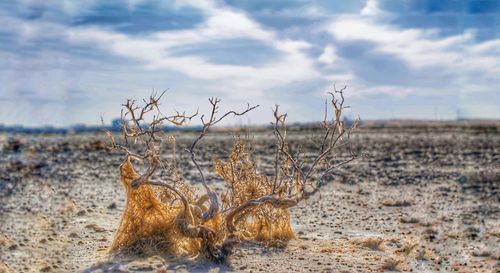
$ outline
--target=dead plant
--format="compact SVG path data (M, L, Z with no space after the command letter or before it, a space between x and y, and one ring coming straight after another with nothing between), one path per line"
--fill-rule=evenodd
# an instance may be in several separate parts
M229 116L241 116L259 106L248 106L240 112L232 110L222 114L218 112L221 99L213 98L209 99L211 110L209 114L200 116L202 125L198 135L186 150L199 175L199 180L190 183L201 183L204 192L199 193L185 181L177 167L175 155L175 138L165 133L165 124L184 125L197 116L178 112L167 117L160 111L159 102L164 93L153 95L140 106L133 100L129 100L123 105L121 126L125 144L118 144L111 132L105 131L111 143L110 149L124 151L125 157L120 167L120 178L127 192L127 203L111 249L113 251L135 248L146 240L148 245L158 245L166 251L175 255L195 255L201 253L217 262L224 262L235 246L243 240L251 240L279 246L295 237L291 227L289 209L316 193L335 169L362 156L352 152L350 145L350 136L360 120L355 121L350 128L346 128L342 116L345 87L330 93L331 100L325 102L324 120L321 124L322 133L315 157L304 157L289 144L286 123L287 114L280 113L278 104L273 110L274 121L272 125L276 141L274 174L267 176L259 173L245 142L240 140L236 142L227 160L214 161L214 172L225 181L226 192L217 193L207 184L204 173L196 158L198 146L213 126ZM167 160L160 155L166 144L171 144L175 156ZM338 159L337 154L338 147L347 146L351 155L346 159ZM143 163L147 169L141 174L134 169L133 160ZM134 143L142 147L143 153L133 153L130 148ZM161 168L167 171L168 176L157 177L156 172ZM328 117L328 104L333 112L332 118Z

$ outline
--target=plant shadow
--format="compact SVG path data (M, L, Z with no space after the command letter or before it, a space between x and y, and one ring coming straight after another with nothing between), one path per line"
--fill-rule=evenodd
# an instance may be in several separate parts
M170 271L179 272L232 272L233 270L230 264L221 264L215 263L203 257L198 256L190 257L174 257L170 255L135 255L118 253L120 254L109 255L107 260L97 263L83 270L83 273L105 272L107 273L138 272L172 272Z

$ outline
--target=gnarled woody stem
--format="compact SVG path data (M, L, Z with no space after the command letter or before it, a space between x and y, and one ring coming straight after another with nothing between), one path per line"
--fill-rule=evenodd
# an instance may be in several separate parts
M198 218L202 217L201 216L201 209L197 206L191 206L188 201L186 197L178 190L174 187L164 182L160 181L148 181L143 182L146 184L164 187L172 191L179 196L184 208L183 212L177 220L181 232L186 236L192 238L201 238L208 241L212 241L215 235L214 231L207 227L202 225L194 225L195 221L194 222L193 212L196 213Z
M235 224L235 217L246 210L265 204L270 204L277 208L287 208L292 207L296 205L303 199L305 195L296 195L295 197L285 198L281 198L274 194L260 197L255 199L249 200L243 204L236 208L231 211L226 217L226 228L229 234L224 241L221 247L221 252L225 255L230 254L235 246L240 243L240 240L236 233L237 231Z
M189 149L187 149L191 156L191 160L197 169L200 175L201 181L204 188L208 197L209 203L209 209L202 214L203 221L207 221L211 219L218 213L220 209L219 204L219 199L217 194L213 191L210 188L207 184L205 177L201 168L199 164L196 159L195 150L196 146L199 142L208 132L211 127L217 124L225 118L230 115L236 116L240 116L245 114L250 111L260 106L258 105L252 107L248 104L246 109L243 112L229 111L217 118L216 116L218 112L218 103L222 100L215 98L210 98L209 101L212 107L208 122L204 120L204 114L200 118L203 125L202 129L198 137L194 140Z
M202 129L198 136L186 150L190 153L190 158L199 173L201 182L206 194L196 200L189 200L182 190L177 187L174 180L168 177L158 181L152 179L159 167L164 167L164 162L160 157L162 139L157 136L161 129L162 122L169 122L179 126L195 116L187 116L178 113L170 117L164 117L158 107L160 97L152 96L149 101L144 101L145 105L142 109L135 105L135 101L129 99L124 106L127 113L122 114L122 127L125 139L132 138L135 142L140 141L146 145L146 152L142 155L132 153L126 147L116 144L111 132L105 131L112 143L111 148L123 150L127 155L127 159L136 158L146 163L148 167L144 174L132 179L131 185L134 189L142 184L165 187L179 197L183 207L176 207L173 211L177 214L173 222L171 217L166 217L167 226L176 225L176 229L186 238L201 238L203 250L208 250L209 255L216 260L223 261L240 239L237 228L239 222L247 218L247 212L259 211L259 206L268 204L277 209L284 209L295 206L300 202L317 192L322 184L325 176L332 173L334 169L359 157L355 155L349 145L351 159L335 164L338 160L333 153L335 149L342 146L343 136L347 134L348 146L350 133L355 126L346 131L340 118L344 105L343 89L335 90L335 94L340 93L340 100L331 93L334 116L332 122L327 122L327 111L325 107L325 120L322 125L325 130L319 154L312 159L304 160L299 156L301 152L293 153L287 137L287 132L285 124L286 114L279 114L277 105L274 111L275 121L274 131L277 141L274 169L275 173L270 189L252 195L251 199L239 205L230 202L229 207L221 211L221 206L228 204L220 202L219 197L215 191L211 189L196 156L196 148L202 138L208 134L210 128L228 116L241 116L259 106L248 107L242 112L229 111L218 117L218 104L221 99L209 98L212 108L210 115L201 115ZM148 126L144 126L146 114L156 109L158 112ZM220 225L220 216L224 217L225 227ZM223 233L226 238L218 238L219 233ZM218 239L224 239L222 245L218 244ZM316 176L320 176L318 181L312 181ZM132 123L126 122L127 115ZM168 182L174 182L171 186ZM233 184L235 179L233 174Z
M245 210L261 205L266 204L270 204L277 208L287 208L295 206L302 199L304 195L301 194L294 197L286 198L282 198L275 195L268 195L260 197L255 199L249 200L243 204L236 208L231 211L226 217L226 228L230 234L235 234L237 230L235 226L234 218Z

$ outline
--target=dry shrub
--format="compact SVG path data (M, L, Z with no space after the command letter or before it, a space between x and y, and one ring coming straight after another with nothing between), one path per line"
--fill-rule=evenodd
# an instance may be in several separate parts
M108 150L108 147L104 141L100 140L94 140L81 144L79 147L80 150L82 150L86 152L103 151Z
M356 243L362 247L371 249L372 250L381 250L381 246L384 241L385 240L379 237L368 237L370 238L365 238L356 240Z
M412 216L404 216L400 218L400 222L402 223L409 224L415 224L420 222L421 221L417 218Z
M251 200L264 196L269 195L273 193L273 182L269 180L266 176L258 174L256 166L247 150L246 145L241 139L234 146L228 160L224 161L220 160L215 163L215 172L223 178L228 187L229 191L222 195L222 202L224 207L238 207ZM296 237L291 229L289 213L287 208L276 208L269 204L265 204L255 209L244 212L240 217L237 227L240 232L240 236L246 239L258 241L273 245L278 245Z
M400 250L397 252L400 252L406 255L407 256L411 254L412 252L418 245L417 243L409 242L405 242L402 246Z
M390 258L387 258L383 261L380 269L383 271L400 271L399 268L399 267L402 262L401 260L392 257L388 257Z
M473 256L478 257L488 257L492 256L492 254L489 250L485 250L484 249L480 250L474 250L472 253Z
M413 205L411 200L403 199L395 199L389 198L382 201L382 205L386 206L395 207L404 207Z
M290 215L288 209L315 194L335 169L362 156L352 152L349 139L358 122L354 122L350 128L345 129L341 114L344 107L344 88L331 93L332 119L328 119L327 100L325 104L325 119L321 124L322 134L315 155L305 158L289 144L286 125L287 114L281 114L277 105L273 112L274 118L273 131L276 138L274 175L263 175L259 173L245 142L241 140L237 141L227 159L214 162L213 171L225 182L226 191L218 194L207 184L203 170L196 158L196 148L212 127L228 116L240 116L256 108L249 105L241 112L231 111L219 115L219 99L209 98L212 109L209 115L201 115L202 126L198 135L187 150L196 169L204 192L198 192L185 181L177 167L175 138L165 133L164 124L184 125L199 113L189 116L178 112L170 116L164 116L159 108L159 101L165 92L158 96L152 95L140 108L134 100L128 100L122 112L122 131L126 145L118 144L111 132L105 131L111 142L110 150L122 150L126 156L120 167L120 177L127 194L127 204L111 247L111 251L125 251L156 252L161 251L179 256L203 254L215 262L224 262L235 246L243 240L259 241L265 244L282 246L295 237L290 224ZM340 160L336 155L336 149L343 146L349 148L350 158ZM134 168L132 160L140 161L148 168L140 175ZM165 144L169 144L174 155L167 160L161 156ZM135 153L128 149L131 143L140 145L143 153ZM159 169L164 169L160 178L156 173Z
M134 169L128 158L120 167L120 177L127 194L127 204L118 230L112 246L112 250L122 248L137 244L140 240L148 238L155 238L159 241L163 240L172 244L176 242L175 232L173 230L175 226L172 224L182 207L176 206L169 206L160 200L150 185L144 184L134 189L131 185L133 180L140 176ZM189 243L187 247L181 246L171 249L176 253L182 250L190 251L192 247Z

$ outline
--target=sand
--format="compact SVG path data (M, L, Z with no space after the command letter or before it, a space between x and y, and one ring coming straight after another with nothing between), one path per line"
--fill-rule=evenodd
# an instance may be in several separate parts
M293 228L298 238L282 248L265 247L248 241L238 246L227 265L213 264L199 257L174 258L153 253L137 256L110 256L107 251L118 225L125 203L125 194L118 177L118 168L123 156L106 150L103 145L104 136L94 134L42 135L18 135L15 143L6 135L0 135L0 147L4 147L0 155L0 272L368 272L400 271L405 272L498 272L500 268L500 196L498 190L500 183L500 126L470 126L413 126L369 127L360 129L353 139L353 149L369 154L368 158L357 161L338 170L316 196L291 209ZM231 133L219 132L205 138L199 158L208 174L214 159L223 157L230 149L234 139ZM272 134L259 132L251 140L259 168L265 173L272 169ZM299 143L305 152L313 152L315 133L310 131L291 132L293 143ZM199 177L183 153L180 160L186 178L195 183ZM179 145L187 145L194 135L189 133L177 133ZM208 180L214 188L223 188L220 179L210 173Z

